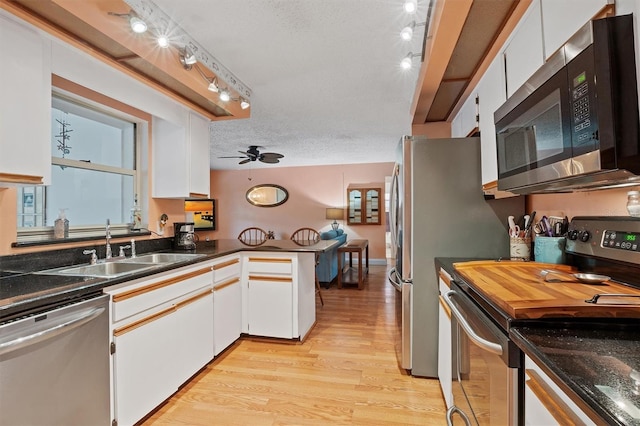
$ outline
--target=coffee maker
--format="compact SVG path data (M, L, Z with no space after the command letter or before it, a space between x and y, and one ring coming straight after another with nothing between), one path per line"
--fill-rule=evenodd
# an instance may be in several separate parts
M176 249L191 250L196 248L195 242L194 227L194 222L175 222L174 225L174 248Z

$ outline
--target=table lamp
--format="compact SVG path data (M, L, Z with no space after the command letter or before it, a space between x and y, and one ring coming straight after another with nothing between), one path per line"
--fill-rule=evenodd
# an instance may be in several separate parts
M339 225L336 220L338 219L342 220L344 215L344 209L340 208L326 208L326 219L333 219L331 226L333 230L337 230L338 229Z

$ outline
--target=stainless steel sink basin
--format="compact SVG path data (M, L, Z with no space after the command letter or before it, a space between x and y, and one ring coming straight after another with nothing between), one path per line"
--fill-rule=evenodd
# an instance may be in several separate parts
M204 256L203 254L183 253L155 253L151 254L141 255L136 257L121 261L118 263L128 263L132 262L139 263L168 263L181 262L199 258Z
M40 274L67 275L81 276L104 277L111 278L136 272L139 272L156 267L155 265L148 263L116 262L110 262L91 265L86 265L53 269L54 270L41 271Z

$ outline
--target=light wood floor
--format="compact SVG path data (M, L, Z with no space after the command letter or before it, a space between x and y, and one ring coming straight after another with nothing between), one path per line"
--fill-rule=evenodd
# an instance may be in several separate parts
M398 364L396 353L399 349L400 335L396 319L396 303L399 295L386 281L386 267L372 265L364 289L349 288L337 289L334 284L330 289L323 289L324 307L317 303L317 324L304 343L286 343L243 338L214 360L153 414L141 424L148 425L328 425L343 424L366 425L444 425L445 408L437 380L410 377Z

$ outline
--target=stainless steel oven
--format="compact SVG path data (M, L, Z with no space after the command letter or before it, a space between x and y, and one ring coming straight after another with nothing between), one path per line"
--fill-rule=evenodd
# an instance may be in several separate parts
M521 365L523 356L520 350L509 340L507 332L493 321L465 292L456 282L452 282L452 289L444 295L444 300L451 310L452 316L452 344L456 346L453 351L454 357L453 361L457 377L453 384L453 403L447 412L447 425L459 424L458 415L466 425L493 426L514 425L520 424L520 394L523 381Z

